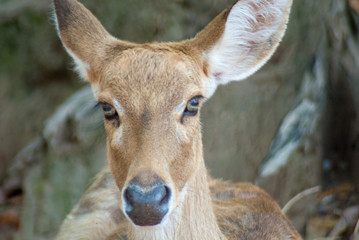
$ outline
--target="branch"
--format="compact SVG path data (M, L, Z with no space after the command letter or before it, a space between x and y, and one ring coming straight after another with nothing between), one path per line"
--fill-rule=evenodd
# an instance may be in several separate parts
M305 190L301 192L295 196L290 200L285 205L282 210L285 215L290 209L293 205L303 198L308 196L319 192L321 188L320 186L315 186L315 187Z

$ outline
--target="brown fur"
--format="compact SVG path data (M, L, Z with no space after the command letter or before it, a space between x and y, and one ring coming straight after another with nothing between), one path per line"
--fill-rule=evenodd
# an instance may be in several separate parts
M277 205L265 192L251 184L234 184L211 179L207 174L203 158L200 119L199 113L194 116L184 116L183 112L187 102L195 96L202 95L200 106L205 99L211 95L210 88L211 67L204 56L222 37L231 8L224 11L200 33L193 39L178 43L160 43L134 44L117 40L107 33L95 17L81 4L74 0L54 0L60 36L65 47L85 71L87 79L93 86L95 95L99 102L105 102L117 108L118 119L104 120L107 134L108 168L102 171L63 224L57 239L247 239L300 239L299 235ZM149 186L160 179L172 190L170 210L158 226L144 227L135 226L124 214L123 191L133 180L144 186ZM287 12L276 35L259 44L254 44L251 58L259 61L270 56L278 44L285 28L289 12L289 2ZM258 26L264 24L264 19L258 16ZM249 68L257 63L248 61Z

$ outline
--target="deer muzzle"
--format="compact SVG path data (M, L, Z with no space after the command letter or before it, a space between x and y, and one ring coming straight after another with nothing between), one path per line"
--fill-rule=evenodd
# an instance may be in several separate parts
M125 202L125 211L127 215L131 220L135 224L139 226L153 226L161 223L162 220L167 213L169 209L169 204L171 196L171 189L162 182L158 180L151 184L142 183L134 180L128 185L123 194L123 198Z

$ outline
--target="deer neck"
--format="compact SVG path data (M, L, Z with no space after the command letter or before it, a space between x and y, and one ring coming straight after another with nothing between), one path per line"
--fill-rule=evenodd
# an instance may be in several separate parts
M200 164L193 176L187 183L184 190L185 192L183 201L160 226L150 227L146 228L134 226L132 223L129 228L129 239L137 240L148 239L184 239L209 240L226 239L219 229L212 205L207 177L207 171L204 162L202 152L200 154Z
M182 209L182 215L178 232L176 235L176 239L225 239L218 226L216 218L213 210L211 197L208 185L207 172L203 161L195 177L188 183L187 192L187 196L184 202Z

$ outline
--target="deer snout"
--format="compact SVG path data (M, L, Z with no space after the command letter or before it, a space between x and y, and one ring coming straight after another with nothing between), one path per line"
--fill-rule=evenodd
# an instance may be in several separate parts
M141 226L151 226L159 224L167 213L169 209L169 205L171 194L170 188L160 182L157 182L149 186L144 185L134 182L133 182L124 190L125 209L126 213L133 222L135 224Z

